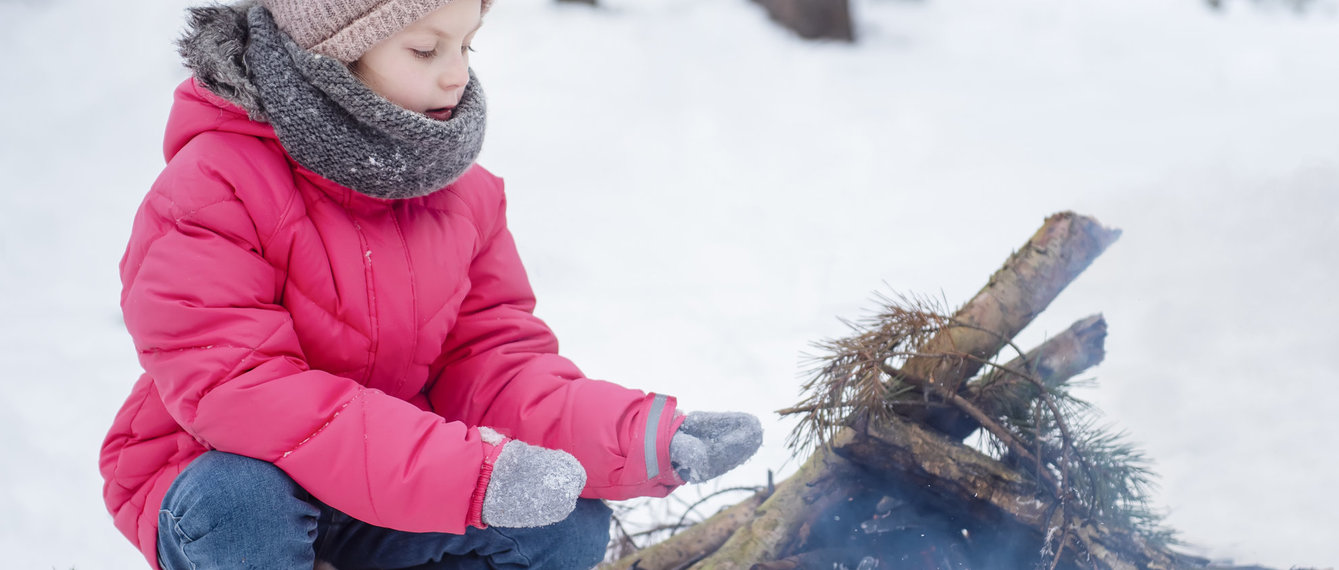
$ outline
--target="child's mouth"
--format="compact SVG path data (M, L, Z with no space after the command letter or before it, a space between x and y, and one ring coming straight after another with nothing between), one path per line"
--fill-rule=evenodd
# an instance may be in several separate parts
M427 110L424 114L429 118L440 121L445 121L450 119L453 113L453 108L449 107L440 108Z

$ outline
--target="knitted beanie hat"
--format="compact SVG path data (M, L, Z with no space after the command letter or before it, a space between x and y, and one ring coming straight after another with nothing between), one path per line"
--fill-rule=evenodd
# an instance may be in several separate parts
M261 0L261 5L268 9L278 26L301 47L314 53L334 58L345 63L353 62L376 43L396 33L425 15L451 2L453 0ZM482 11L487 12L492 0L482 0Z

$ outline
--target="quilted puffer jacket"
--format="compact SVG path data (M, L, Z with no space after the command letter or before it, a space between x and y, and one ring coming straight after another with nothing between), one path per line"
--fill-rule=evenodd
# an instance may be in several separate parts
M485 459L491 450L475 426L490 426L515 439L572 453L589 473L583 497L613 499L665 495L679 482L669 464L668 445L679 422L674 399L587 378L558 353L554 334L532 313L534 298L505 219L502 181L477 165L448 187L423 197L403 200L372 199L296 165L266 123L251 121L244 111L188 79L177 89L165 140L166 167L140 206L121 268L123 313L145 372L134 385L105 440L100 460L105 499L117 527L155 564L157 513L168 486L190 461L211 448L272 462L320 500L362 521L406 531L460 533L479 522L480 494L487 484Z

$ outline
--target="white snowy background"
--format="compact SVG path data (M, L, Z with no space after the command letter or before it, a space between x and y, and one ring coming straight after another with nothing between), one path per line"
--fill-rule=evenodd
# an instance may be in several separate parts
M539 311L588 375L679 396L684 409L742 409L762 416L768 429L764 450L721 484L761 484L770 468L780 477L794 468L782 443L791 426L771 412L795 402L809 343L847 332L838 319L864 316L877 292L911 292L965 301L1050 212L1071 209L1123 230L1123 236L1018 340L1028 347L1089 314L1103 312L1110 323L1106 361L1089 373L1099 384L1082 392L1149 454L1162 478L1155 503L1202 556L1281 567L1339 565L1339 500L1336 496L1339 332L1339 12L1331 0L1305 15L1230 1L1226 12L1209 12L1199 0L854 0L859 39L855 45L803 42L770 24L758 8L743 0L603 0L605 9L555 6L550 0L498 0L479 39L474 63L490 97L490 131L482 162L509 181L510 219L540 298ZM6 568L92 570L142 568L140 555L115 531L99 497L98 444L139 369L119 315L117 266L137 203L161 166L160 138L173 87L186 76L172 48L188 0L0 0L0 547Z

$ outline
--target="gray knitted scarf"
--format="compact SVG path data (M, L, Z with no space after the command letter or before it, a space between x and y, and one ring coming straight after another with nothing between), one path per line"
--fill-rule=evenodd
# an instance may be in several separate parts
M273 126L281 144L299 164L328 179L366 195L383 199L402 199L428 195L457 179L473 164L481 149L485 128L486 106L482 90L472 71L461 100L449 121L438 121L397 106L372 91L337 60L305 51L277 27L267 9L245 3L230 7L216 5L192 10L191 27L179 42L182 55L207 89L245 108L253 119L266 120Z

